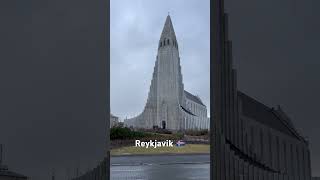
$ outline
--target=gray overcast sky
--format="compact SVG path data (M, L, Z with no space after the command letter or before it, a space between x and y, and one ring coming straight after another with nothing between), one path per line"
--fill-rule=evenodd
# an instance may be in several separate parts
M167 0L161 1L139 0L111 0L111 43L111 112L121 118L137 116L143 110L148 94L157 53L158 41L167 16L169 11L172 19L179 45L179 49L181 61L183 80L186 90L200 97L209 110L210 95L209 91L210 85L210 66L210 13L209 0L190 0L186 1L180 0Z

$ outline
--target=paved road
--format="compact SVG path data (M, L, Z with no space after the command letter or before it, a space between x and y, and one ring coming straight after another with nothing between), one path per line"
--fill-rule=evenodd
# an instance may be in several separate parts
M209 155L178 155L174 156L170 155L162 155L160 156L137 156L115 157L111 157L111 179L114 180L209 180L210 173L209 168L210 164L209 159Z

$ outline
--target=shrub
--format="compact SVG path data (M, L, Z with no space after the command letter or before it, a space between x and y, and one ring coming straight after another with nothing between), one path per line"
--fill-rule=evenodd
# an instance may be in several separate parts
M116 140L118 139L123 140L139 138L147 137L148 135L147 133L136 131L131 130L130 128L124 127L112 127L110 130L110 139L112 140Z
M194 136L202 136L210 134L209 133L209 131L207 130L189 130L185 131L186 136L187 135Z

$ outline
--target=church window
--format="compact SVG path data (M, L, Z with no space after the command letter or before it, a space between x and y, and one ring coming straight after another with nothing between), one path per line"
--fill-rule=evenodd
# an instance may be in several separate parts
M297 168L297 173L299 177L300 175L299 167L300 163L300 160L298 146L296 146L296 154L297 164L296 162Z
M260 142L261 148L260 146L261 150L260 148L261 152L260 150L261 155L260 153L261 156L261 159L263 159L264 143L263 140L263 132L261 128L260 133Z
M302 163L305 164L305 152L303 148L301 149L302 151L301 150L302 155ZM307 176L306 175L305 170L303 170L302 173L303 173L303 177Z
M168 38L167 42L168 46L170 43L168 42L170 42Z
M279 138L277 135L276 140L276 151L277 155L276 153L277 157L276 155L277 159L277 165L280 170L280 149Z
M253 148L255 147L254 138L255 137L254 134L254 129L255 128L251 127L251 149L252 153L254 153L254 149Z
M271 165L272 163L272 154L273 156L272 151L272 137L270 131L269 134L269 150Z
M293 153L293 146L291 143L290 147L290 151L291 159L290 157L291 161L291 171L294 172L294 163L292 161L294 160Z
M283 153L284 159L284 167L286 171L287 167L287 158L286 145L285 140L283 143L284 150L283 148L284 155Z
M245 133L245 146L247 153L249 149L248 144L248 135L249 134Z

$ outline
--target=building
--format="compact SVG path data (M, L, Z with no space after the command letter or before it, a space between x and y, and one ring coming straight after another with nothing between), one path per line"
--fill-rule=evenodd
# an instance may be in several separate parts
M115 116L112 114L110 114L110 128L115 126L119 124L119 117Z
M10 171L6 169L7 170L0 170L0 180L27 180L28 178L26 176Z
M213 71L213 85L212 94L214 111L213 115L214 122L211 127L213 130L213 148L211 149L214 165L211 165L212 174L211 178L215 180L255 180L259 179L278 180L311 180L310 154L309 150L308 143L296 129L287 114L283 111L281 107L273 108L267 106L242 92L237 89L237 75L236 71L232 66L232 43L228 38L228 16L224 12L223 0L214 1L214 20L215 34L213 44L217 44L214 50L212 67Z
M312 180L320 180L320 177L313 177Z
M25 176L8 170L8 167L3 164L3 147L1 143L0 145L0 180L25 180L29 179Z
M133 118L125 120L125 125L140 128L147 128L151 129L156 127L166 129L174 130L197 129L209 129L209 119L207 116L207 111L206 107L202 102L200 98L184 90L183 77L181 71L178 42L175 34L170 16L168 15L159 41L158 50L158 54L156 58L153 75L147 101L143 111L141 114Z

